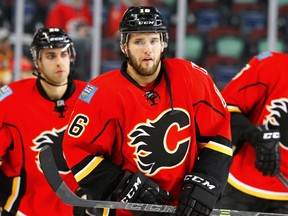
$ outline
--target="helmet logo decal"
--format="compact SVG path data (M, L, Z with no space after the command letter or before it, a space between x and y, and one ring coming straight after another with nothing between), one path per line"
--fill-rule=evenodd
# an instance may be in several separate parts
M140 8L140 13L150 13L150 8Z
M139 25L152 25L156 22L153 21L139 21Z
M138 124L128 135L131 141L127 144L135 149L134 154L135 158L134 159L140 171L149 176L153 175L163 169L171 169L182 164L185 159L189 149L190 143L190 118L188 112L182 109L176 109L173 110L175 111L167 110L162 113L154 120L147 120L147 122Z
M43 32L44 37L45 37L48 42L49 44L50 42L50 40L46 32Z

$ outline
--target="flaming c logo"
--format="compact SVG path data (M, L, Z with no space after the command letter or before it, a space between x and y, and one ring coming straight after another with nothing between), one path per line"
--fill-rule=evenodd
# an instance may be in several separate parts
M167 169L175 167L181 164L185 160L190 144L190 119L189 115L185 110L179 109L174 109L174 111L168 110L162 113L154 120L149 120L145 123L138 124L129 134L129 138L131 139L130 146L135 147L135 151L134 155L136 156L135 160L140 170L147 175L150 176L155 174L162 169Z
M45 131L33 140L33 143L36 145L31 149L34 151L38 152L38 154L39 154L42 147L46 145L48 145L51 147L55 160L57 166L60 173L64 174L70 172L63 154L62 146L62 142L64 134L66 127L63 128L58 130L54 129L51 131ZM40 167L39 156L37 156L37 158L36 162L38 166L38 168L42 173L42 169Z

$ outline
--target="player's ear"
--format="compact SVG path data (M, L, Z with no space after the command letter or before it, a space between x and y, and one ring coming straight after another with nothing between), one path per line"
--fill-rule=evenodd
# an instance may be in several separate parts
M161 54L163 52L165 47L165 43L163 41L161 44Z
M36 61L38 60L34 61L34 65L38 70L39 68L38 61Z
M127 51L127 47L126 42L125 44L121 44L120 47L121 50L123 54L127 57L128 57Z

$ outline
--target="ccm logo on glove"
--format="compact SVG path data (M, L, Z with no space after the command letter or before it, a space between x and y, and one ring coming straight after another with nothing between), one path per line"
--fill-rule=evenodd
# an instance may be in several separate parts
M263 138L264 140L273 139L280 139L280 132L264 132L263 134Z
M194 175L193 175L189 174L191 175L186 175L184 179L184 181L190 181L194 182L199 183L206 187L210 190L213 190L216 186L212 184L208 181L198 176Z
M113 199L123 202L147 203L154 204L162 204L164 203L173 202L173 198L168 191L163 190L159 185L150 179L140 172L135 173L129 172L131 171L126 171L119 184L112 194Z
M140 178L138 177L129 191L123 199L121 199L121 202L129 202L139 189L139 187L142 183Z

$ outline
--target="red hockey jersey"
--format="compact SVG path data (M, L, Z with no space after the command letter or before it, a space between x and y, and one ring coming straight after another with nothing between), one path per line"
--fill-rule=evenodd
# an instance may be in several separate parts
M182 185L185 174L194 170L195 161L199 158L199 148L207 149L203 152L203 156L199 159L203 172L218 176L218 180L223 184L227 181L229 164L232 153L230 145L230 116L225 103L207 71L191 62L178 59L167 59L163 62L165 70L162 74L159 83L149 95L130 79L125 71L126 66L124 62L122 70L115 70L104 74L91 81L82 92L76 105L63 141L63 149L69 166L74 167L76 180L80 183L86 177L93 174L92 169L97 169L97 165L107 158L124 170L129 170L133 172L140 171L157 183L164 189L170 192L176 201L172 204L177 205L178 196ZM92 155L96 156L88 162L84 159ZM118 212L118 215L125 215L129 213ZM169 87L172 91L169 96ZM99 183L96 178L95 184Z
M84 82L79 81L75 81L71 84L63 97L63 103L49 100L38 80L32 78L15 82L0 88L0 158L2 158L2 170L7 176L12 178L13 185L8 186L12 188L6 188L6 197L1 190L1 203L6 211L19 215L36 216L51 215L68 216L72 216L72 207L65 204L60 200L47 183L39 164L39 152L43 146L48 145L52 147L54 155L57 161L58 168L68 186L74 191L78 186L65 161L62 151L62 141L69 117L75 102L78 96L85 86ZM4 185L0 178L0 184Z
M223 89L222 94L226 101L230 112L241 112L255 125L265 124L266 128L273 129L277 128L280 130L281 138L280 150L281 156L281 165L280 170L288 179L288 120L288 88L287 81L288 75L286 66L288 59L288 54L266 52L254 57L230 83ZM262 198L276 200L288 200L288 189L281 183L277 177L263 176L255 167L256 154L253 148L249 143L245 143L234 157L229 176L229 183L236 188L245 193Z

